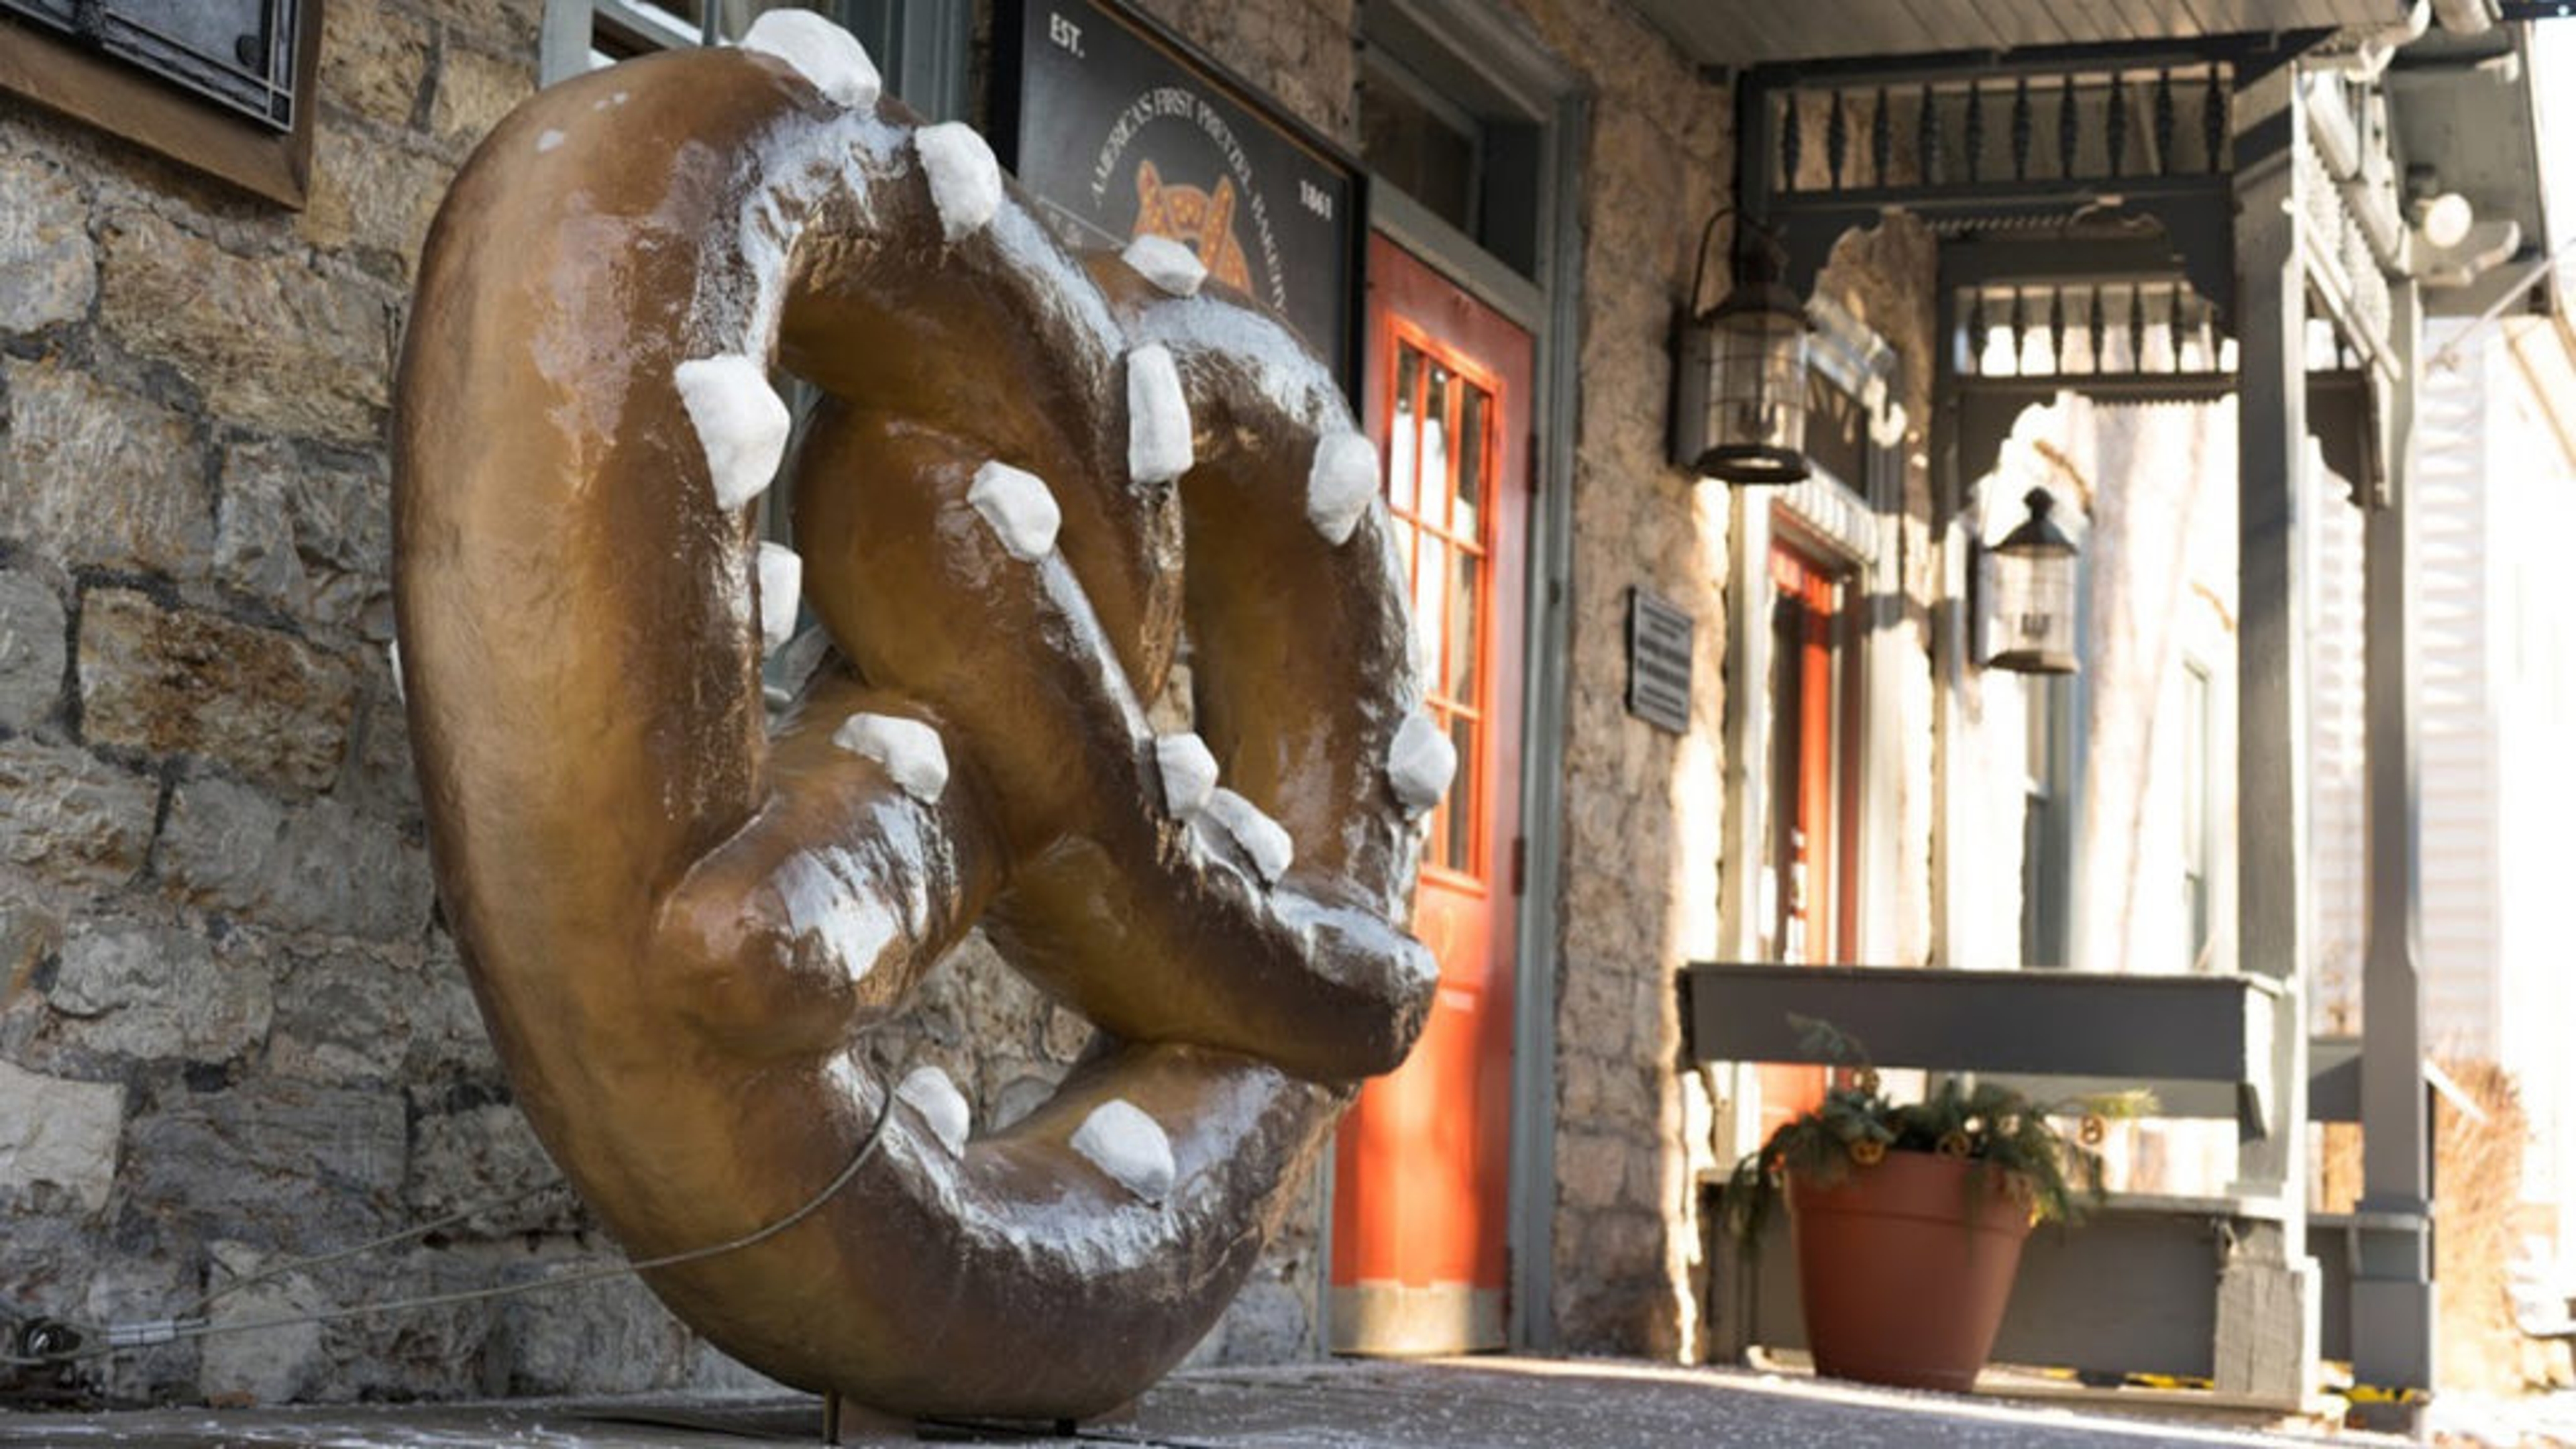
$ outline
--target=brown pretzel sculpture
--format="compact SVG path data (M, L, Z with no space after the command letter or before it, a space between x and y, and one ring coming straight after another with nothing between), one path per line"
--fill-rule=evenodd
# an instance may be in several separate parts
M1189 1349L1223 1310L1358 1079L1401 1062L1426 1012L1435 973L1406 920L1420 826L1452 763L1428 720L1370 450L1323 371L1275 321L1200 290L1192 258L1166 244L1075 263L1016 200L971 131L910 125L849 37L793 11L763 19L746 48L648 58L550 88L507 119L459 176L428 241L403 358L396 430L397 601L408 707L443 904L522 1106L555 1158L629 1253L648 1258L731 1241L821 1205L757 1245L647 1274L680 1317L771 1376L896 1411L1078 1417L1129 1400ZM1102 1028L1103 1044L1028 1118L981 1135L935 1069L883 1083L862 1066L861 1037L979 922L1013 965ZM827 394L795 458L793 508L805 593L838 647L769 732L760 670L798 598L793 557L754 542L754 508L789 431L765 374L775 360ZM1198 735L1155 736L1145 717L1187 635Z

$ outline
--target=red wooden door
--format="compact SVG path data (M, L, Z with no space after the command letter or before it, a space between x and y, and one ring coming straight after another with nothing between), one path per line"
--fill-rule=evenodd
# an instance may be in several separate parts
M1448 730L1460 763L1448 796L1431 817L1414 925L1440 962L1439 990L1420 1044L1401 1070L1367 1084L1337 1140L1332 1249L1332 1345L1338 1352L1451 1353L1503 1345L1514 950L1513 857L1518 825L1525 518L1528 495L1532 346L1530 336L1381 236L1370 243L1364 414L1381 452L1389 504L1429 675L1428 709Z
M1845 704L1839 645L1843 589L1841 578L1787 543L1775 543L1770 560L1773 632L1771 837L1766 847L1772 875L1773 920L1767 924L1776 954L1784 963L1823 964L1840 959L1848 916L1841 818L1841 727ZM1765 1066L1760 1069L1762 1133L1821 1104L1827 1083L1823 1067Z

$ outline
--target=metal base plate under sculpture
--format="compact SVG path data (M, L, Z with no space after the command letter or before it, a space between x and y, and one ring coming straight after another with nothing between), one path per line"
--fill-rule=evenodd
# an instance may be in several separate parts
M1276 321L1212 288L1178 246L1077 260L1060 251L963 126L914 126L849 36L800 11L758 23L742 48L648 57L545 90L497 128L458 177L427 243L401 368L394 446L400 664L442 901L521 1106L556 1160L675 1312L729 1352L779 1380L892 1412L1065 1420L1128 1402L1195 1344L1234 1294L1360 1078L1397 1066L1420 1031L1435 976L1405 927L1423 818L1455 763L1420 714L1423 691L1369 446L1353 429L1333 377ZM1021 973L1102 1028L1102 1044L1037 1111L985 1133L944 1073L873 1066L866 1037L977 926ZM757 508L791 432L774 367L821 390L790 468L796 553L757 540ZM801 599L831 640L777 720L764 712L762 661L792 629ZM1144 714L1188 637L1197 733L1156 735Z

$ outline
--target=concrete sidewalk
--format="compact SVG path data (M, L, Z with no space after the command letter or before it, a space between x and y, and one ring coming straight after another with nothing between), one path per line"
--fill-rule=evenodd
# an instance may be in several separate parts
M1036 1446L1132 1445L1168 1449L1448 1449L1635 1449L1639 1446L1833 1446L1844 1449L2151 1449L2157 1446L2301 1446L2379 1442L2361 1434L2312 1437L2230 1431L1940 1395L1883 1391L1812 1379L1606 1361L1484 1358L1423 1363L1334 1362L1176 1374L1123 1416L1061 1432L1047 1426L923 1425L916 1434L851 1432L851 1444L982 1443ZM699 1398L518 1402L475 1406L387 1405L220 1411L193 1409L75 1415L0 1414L0 1444L195 1449L295 1446L299 1449L481 1449L720 1449L724 1446L820 1442L821 1417L816 1401Z

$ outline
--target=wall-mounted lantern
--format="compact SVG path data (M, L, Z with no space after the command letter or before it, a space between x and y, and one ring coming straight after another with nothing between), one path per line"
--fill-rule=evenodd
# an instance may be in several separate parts
M1984 662L1991 668L2036 674L2070 674L2078 671L2075 649L2078 548L2074 542L2050 517L2053 499L2047 490L2034 488L2025 496L2029 516L1989 550L1994 602L1991 625L1995 650Z
M1673 423L1673 462L1705 478L1736 484L1770 485L1796 483L1810 476L1805 450L1808 374L1808 332L1804 307L1784 282L1785 259L1777 240L1756 223L1740 219L1732 252L1730 288L1724 299L1706 313L1697 313L1709 239L1729 211L1721 210L1705 228L1689 301L1675 323L1676 402Z

